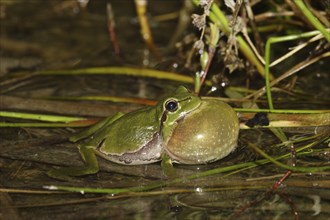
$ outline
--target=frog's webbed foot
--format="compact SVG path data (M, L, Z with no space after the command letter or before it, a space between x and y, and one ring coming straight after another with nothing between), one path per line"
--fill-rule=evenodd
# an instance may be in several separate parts
M98 162L93 149L92 148L84 147L80 147L79 149L82 157L85 163L85 166L77 167L65 167L57 169L50 170L47 174L49 177L60 180L65 181L69 181L73 179L71 177L83 176L84 175L94 174L98 172L99 170Z

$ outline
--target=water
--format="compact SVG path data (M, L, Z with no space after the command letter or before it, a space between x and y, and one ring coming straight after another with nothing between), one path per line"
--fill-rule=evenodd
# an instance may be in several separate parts
M52 193L48 191L36 192L46 185L65 185L106 188L127 187L150 184L160 180L165 180L159 163L143 166L128 166L116 165L99 158L101 170L99 174L76 179L71 182L61 182L49 178L45 173L55 165L60 166L82 165L82 162L74 145L66 141L65 137L77 131L71 128L20 128L0 128L0 141L0 186L3 190L0 211L2 219L176 219L294 219L294 209L298 212L301 219L327 219L329 215L329 175L326 171L309 174L295 173L285 181L275 193L268 193L272 186L287 171L274 165L267 165L249 169L227 175L228 173L219 174L194 180L187 180L175 185L155 189L152 194L147 192L136 194L110 195L69 193ZM111 1L115 15L117 37L122 54L117 57L109 38L105 11L106 1L91 1L87 8L80 8L75 1L1 1L1 27L0 44L1 74L1 89L2 101L1 110L5 110L78 116L103 117L117 111L128 112L141 107L141 105L92 101L79 102L67 101L60 107L52 101L47 101L48 108L34 104L37 99L48 97L64 97L86 95L111 95L157 99L181 83L122 76L31 76L34 70L81 68L103 66L142 66L147 59L150 67L159 66L168 71L173 65L173 60L180 65L181 73L190 72L183 68L184 58L177 58L174 53L167 53L161 63L153 56L145 52L146 48L140 36L134 5L131 1ZM248 140L255 143L270 155L275 156L289 153L290 149L284 146L276 147L279 142L267 128L241 131L239 145L236 151L224 159L208 165L196 166L175 165L179 176L186 176L221 167L263 159L242 140ZM323 60L300 74L295 87L308 94L299 99L289 97L283 94L275 95L277 108L306 109L329 109L329 75L327 71L327 61ZM172 36L176 20L160 21L150 19L156 43L163 52ZM298 157L298 166L313 166L320 163L329 164L329 153L327 143L321 142L315 146L320 152ZM181 6L180 2L170 1L166 3L159 1L149 3L150 17L178 10ZM286 133L289 138L312 136L313 128L304 130L291 130ZM245 87L245 78L238 74L227 75L232 85ZM265 82L260 77L254 76L254 86L258 88ZM303 141L296 144L296 149L311 142ZM11 122L21 121L15 119L1 118L2 121ZM15 101L14 97L21 97L20 102ZM290 164L290 158L281 162ZM22 77L14 74L26 72ZM5 189L13 189L17 192L9 192ZM262 102L260 107L268 107Z

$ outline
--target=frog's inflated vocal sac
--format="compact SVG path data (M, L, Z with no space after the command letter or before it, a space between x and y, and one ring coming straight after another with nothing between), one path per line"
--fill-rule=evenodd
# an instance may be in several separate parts
M86 163L86 167L82 167L62 168L48 172L48 175L60 179L65 179L66 176L79 176L98 172L98 163L96 159L95 154L113 162L121 164L130 165L146 164L159 161L163 158L169 158L171 162L185 164L203 164L218 160L226 156L236 148L239 130L239 123L238 118L234 110L227 104L221 101L213 99L202 99L182 86L180 86L169 96L158 102L156 106L143 108L127 114L117 114L104 120L93 126L89 129L75 136L71 137L71 141L77 141L84 138L88 140L79 147L82 156Z

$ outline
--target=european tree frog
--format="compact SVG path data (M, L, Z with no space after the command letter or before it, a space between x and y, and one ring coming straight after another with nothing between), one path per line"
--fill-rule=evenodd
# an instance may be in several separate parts
M192 93L182 86L180 86L169 96L158 102L156 106L142 108L138 110L124 115L119 113L100 122L83 132L70 138L71 141L75 142L86 138L86 142L79 146L80 153L85 162L86 167L80 167L62 168L48 172L49 176L59 179L68 179L69 176L77 176L97 173L99 169L96 154L110 161L121 164L128 165L135 165L153 163L166 158L168 163L195 164L204 164L218 160L226 156L236 148L239 130L239 123L238 118L234 110L227 104L221 101L213 99L203 99ZM166 168L166 162L162 163Z

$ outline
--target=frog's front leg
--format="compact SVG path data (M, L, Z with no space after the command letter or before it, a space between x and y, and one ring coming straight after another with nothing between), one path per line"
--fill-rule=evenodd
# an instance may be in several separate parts
M57 169L54 169L48 172L47 171L47 175L53 178L67 181L71 179L70 177L80 176L97 173L99 170L98 162L93 148L82 146L80 146L79 149L82 159L84 160L85 166L77 167L65 167Z
M161 164L162 169L165 175L169 178L175 178L176 176L176 171L174 167L173 166L171 158L164 152L163 152L161 156L162 159Z
M90 147L83 146L79 146L80 154L85 163L85 166L79 167L65 167L54 170L47 172L47 175L53 178L61 180L69 180L74 176L79 176L98 173L99 169L98 164L94 150L96 145L100 143L104 137L100 134L99 138L94 138L89 141L88 146ZM119 118L123 116L123 113L117 113L114 115L106 118L102 120L94 125L83 131L70 137L69 141L76 142L92 135L98 132L105 132L107 127L111 125L115 121Z

